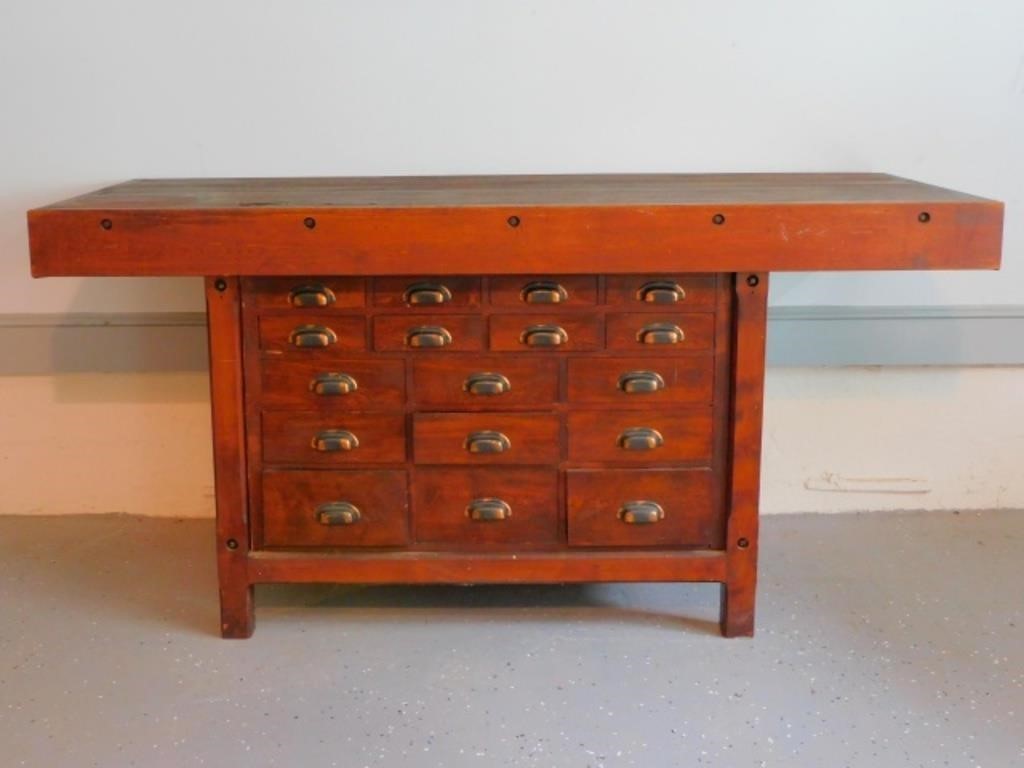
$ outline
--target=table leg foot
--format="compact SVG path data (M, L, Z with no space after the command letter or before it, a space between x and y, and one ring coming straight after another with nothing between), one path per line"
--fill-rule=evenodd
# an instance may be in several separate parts
M223 638L232 639L243 639L248 638L252 635L254 628L254 586L249 584L244 584L240 586L222 586L220 592L221 628L221 634Z
M725 583L721 584L721 603L720 622L721 632L724 637L750 637L754 635L755 596L754 589L745 585Z

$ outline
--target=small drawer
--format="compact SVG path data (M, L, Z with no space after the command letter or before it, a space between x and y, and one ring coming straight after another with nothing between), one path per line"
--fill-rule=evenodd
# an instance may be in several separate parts
M597 276L576 276L531 277L527 276L494 277L490 278L490 303L495 306L506 307L526 307L549 308L554 305L563 306L583 306L597 304Z
M338 351L353 351L365 349L366 334L364 317L359 316L331 316L297 312L293 314L260 315L258 322L261 349L273 353L305 356L311 359L320 359L334 355Z
M269 547L347 547L402 546L409 542L407 479L405 471L389 470L385 471L267 471L262 474L263 513L263 545Z
M500 409L512 406L548 405L558 399L558 361L554 359L528 359L498 356L474 357L466 359L460 357L422 358L412 361L412 401L422 406L441 407L449 406Z
M365 304L365 282L363 278L347 277L300 277L296 278L248 278L243 281L243 301L259 310L289 309L328 312L341 309L362 308Z
M480 279L475 277L446 277L383 277L375 279L373 285L373 302L377 307L396 308L408 308L420 311L428 310L432 308L460 308L476 307L480 305Z
M338 358L326 364L313 360L267 358L261 364L262 405L267 408L368 410L391 408L402 409L405 399L405 367L402 360L380 359L375 360Z
M716 276L697 274L674 274L664 275L652 274L650 275L617 275L609 276L606 281L606 302L611 305L628 305L632 309L666 309L672 307L683 309L712 309L715 304Z
M420 464L551 464L559 462L559 418L557 414L541 413L420 413L413 417L413 446L414 460Z
M568 362L568 398L570 402L585 403L613 403L621 405L649 405L653 403L711 403L713 399L713 358L703 355L677 356L589 358L571 358Z
M490 319L490 349L494 351L524 351L537 353L590 350L602 348L601 318L587 314L577 315L551 315L539 314L527 314L493 315Z
M724 520L714 500L712 471L708 469L642 470L571 470L567 472L567 525L569 546L582 547L640 547L721 548L724 538Z
M477 351L483 349L484 319L478 315L404 315L379 315L374 320L374 348L379 351L411 351L426 354L448 351Z
M403 413L359 413L329 414L306 412L275 411L263 413L263 462L270 464L293 464L315 466L335 466L364 463L400 463L405 461L405 417Z
M641 464L682 461L705 462L711 459L713 422L711 408L700 408L687 413L659 410L616 411L608 410L581 410L568 413L568 454L570 462L610 462L626 464Z
M557 471L552 469L508 467L463 469L449 468L416 469L412 492L412 518L415 541L423 543L455 544L468 548L508 545L523 548L550 545L559 540L558 492Z
M681 351L704 351L714 349L715 315L708 313L669 313L661 312L648 314L612 314L607 317L607 347L612 350L642 350L646 353L659 353Z

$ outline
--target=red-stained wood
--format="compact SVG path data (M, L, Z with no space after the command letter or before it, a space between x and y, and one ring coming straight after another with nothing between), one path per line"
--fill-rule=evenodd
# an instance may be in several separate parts
M405 412L354 412L350 411L327 413L320 411L271 411L264 413L262 422L263 446L263 460L265 464L294 465L338 468L349 465L371 463L403 463L406 458ZM348 449L330 450L334 445L329 439L331 431L343 431L351 434L353 438L347 441Z
M373 346L376 351L407 351L422 355L435 355L447 352L478 351L485 348L485 323L483 318L476 314L445 314L420 310L414 314L394 314L376 315L373 324ZM416 331L443 329L451 340L442 347L425 346L421 347L410 347L410 341Z
M461 309L478 307L481 302L481 281L479 277L447 276L431 276L381 277L373 280L372 301L375 306L394 309L407 309L420 312L441 309ZM429 294L433 293L433 289L441 289L440 293L445 299L442 304L429 304L415 303L417 290Z
M449 464L487 466L513 464L557 464L560 459L560 419L556 414L540 412L534 413L486 412L482 413L416 413L412 424L413 458L417 464ZM497 433L508 441L505 450L493 453L473 452L471 443L486 433Z
M606 278L606 303L615 306L621 311L637 312L642 311L664 312L697 310L704 311L715 308L716 297L716 275L709 275L681 273L652 273L650 274L633 274L611 275ZM660 286L677 288L676 300L670 303L659 303L643 298L645 287L649 290Z
M405 378L406 374L404 361L397 359L365 359L345 357L333 357L329 359L302 359L267 356L261 362L262 406L273 409L306 410L318 409L325 412L341 412L353 410L402 410L406 400ZM322 388L317 392L317 379L331 374L347 377L346 382L355 382L355 389L340 393Z
M571 313L555 310L536 314L513 313L492 315L490 319L489 346L491 350L502 352L523 352L539 355L549 355L554 353L595 350L603 347L603 333L602 320L594 313ZM530 335L546 329L562 333L561 341L556 345L535 345L530 343Z
M608 350L639 352L647 354L675 353L682 351L706 351L714 348L715 318L711 313L687 313L662 310L654 313L611 314L607 316L606 340ZM674 343L652 343L658 333L666 330L682 333Z
M412 377L410 400L421 410L458 410L463 408L497 410L517 406L548 407L559 400L559 362L552 358L491 355L481 355L436 357L420 356L410 362ZM493 394L482 394L472 392L472 383L488 373L493 380L496 376L502 387L506 381L509 389Z
M608 404L617 407L648 407L661 404L699 404L713 402L714 359L706 355L647 356L631 355L611 357L572 357L567 362L567 394L570 404ZM626 391L623 379L631 374L635 377L644 374L653 374L656 381L663 382L663 388L650 391Z
M303 311L324 314L363 307L366 302L366 282L363 278L308 276L297 275L293 277L270 279L243 279L242 283L246 299L256 310L296 310L293 294L303 289L326 289L324 295L329 298L329 302L320 307L305 307Z
M616 411L583 409L570 411L567 417L568 443L568 459L572 463L610 462L627 466L652 465L667 462L711 462L712 456L713 414L711 408L663 409L649 408L640 410ZM635 428L654 430L664 439L660 445L647 450L629 450L619 445L619 439L626 431Z
M579 306L586 307L594 305L597 301L597 277L593 275L553 275L542 277L517 275L513 276L492 277L489 281L489 302L492 306L522 309L531 309L550 312L554 307ZM557 298L557 302L549 303L538 302L541 297Z

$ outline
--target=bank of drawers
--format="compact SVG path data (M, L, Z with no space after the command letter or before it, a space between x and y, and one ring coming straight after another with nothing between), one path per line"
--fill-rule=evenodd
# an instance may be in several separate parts
M248 354L258 359L258 385L246 387L260 421L258 492L263 547L557 548L562 547L710 547L720 540L721 504L715 497L714 384L719 285L715 275L508 277L251 279L244 282Z

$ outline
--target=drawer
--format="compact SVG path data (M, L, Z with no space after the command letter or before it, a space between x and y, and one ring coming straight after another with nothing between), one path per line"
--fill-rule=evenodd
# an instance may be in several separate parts
M712 403L714 372L712 357L703 355L675 356L658 355L599 358L570 358L568 362L568 398L570 402L587 403L614 403L624 405L649 405L653 403Z
M363 278L345 277L286 278L246 279L243 283L244 302L258 310L293 309L326 312L341 309L362 308L365 304L365 282Z
M270 547L305 547L402 546L409 542L407 479L405 471L388 470L384 471L267 471L262 474L263 514L263 545Z
M405 395L405 366L402 360L388 359L335 359L326 364L316 360L267 358L261 363L262 405L268 408L283 408L306 409L315 408L357 410L393 408L400 409L404 407Z
M496 351L526 351L536 353L600 349L603 345L601 321L597 316L585 314L575 315L551 315L539 314L517 314L493 315L490 319L490 349Z
M468 469L450 468L416 469L412 492L412 516L414 536L417 542L453 544L471 548L503 544L512 545L518 548L552 544L559 541L558 478L556 469L518 468L477 468Z
M711 457L713 421L710 407L684 412L660 410L632 410L628 411L590 410L571 411L568 415L568 457L570 462L610 462L628 464L639 464L682 461L709 461Z
M298 412L274 411L263 413L263 460L267 464L280 463L319 466L338 466L356 463L400 463L406 460L405 413L352 413L326 414L314 412Z
M374 348L379 351L411 351L426 354L448 351L477 351L483 349L484 319L478 315L420 315L404 314L400 315L379 315L374 320Z
M413 446L414 460L420 464L554 464L560 460L559 438L560 424L558 415L549 413L420 413L413 417Z
M374 279L373 288L373 302L377 307L398 308L408 308L423 310L431 308L476 307L480 305L480 279L476 277L446 277L382 277Z
M571 470L567 472L567 528L569 546L582 546L720 548L724 539L724 522L713 497L713 475L710 469L645 470Z
M597 276L575 276L553 276L537 277L525 276L491 277L489 294L491 305L502 307L524 307L579 306L594 305L597 301Z
M528 359L498 356L482 357L474 356L468 360L460 357L422 358L412 361L412 387L411 400L419 405L434 407L476 407L494 409L520 405L546 406L558 400L559 392L558 360L552 359Z
M610 314L607 319L607 345L609 350L630 350L648 353L659 353L681 351L704 351L714 349L715 315L708 313L662 313Z
M647 274L643 275L618 275L608 276L606 282L606 302L611 305L622 305L634 309L664 309L669 307L710 309L715 306L716 294L716 276L699 274Z
M292 354L313 359L321 359L331 356L337 351L355 351L365 349L366 336L364 318L360 316L351 316L316 314L309 312L297 312L286 314L261 315L258 320L261 349L275 353Z

